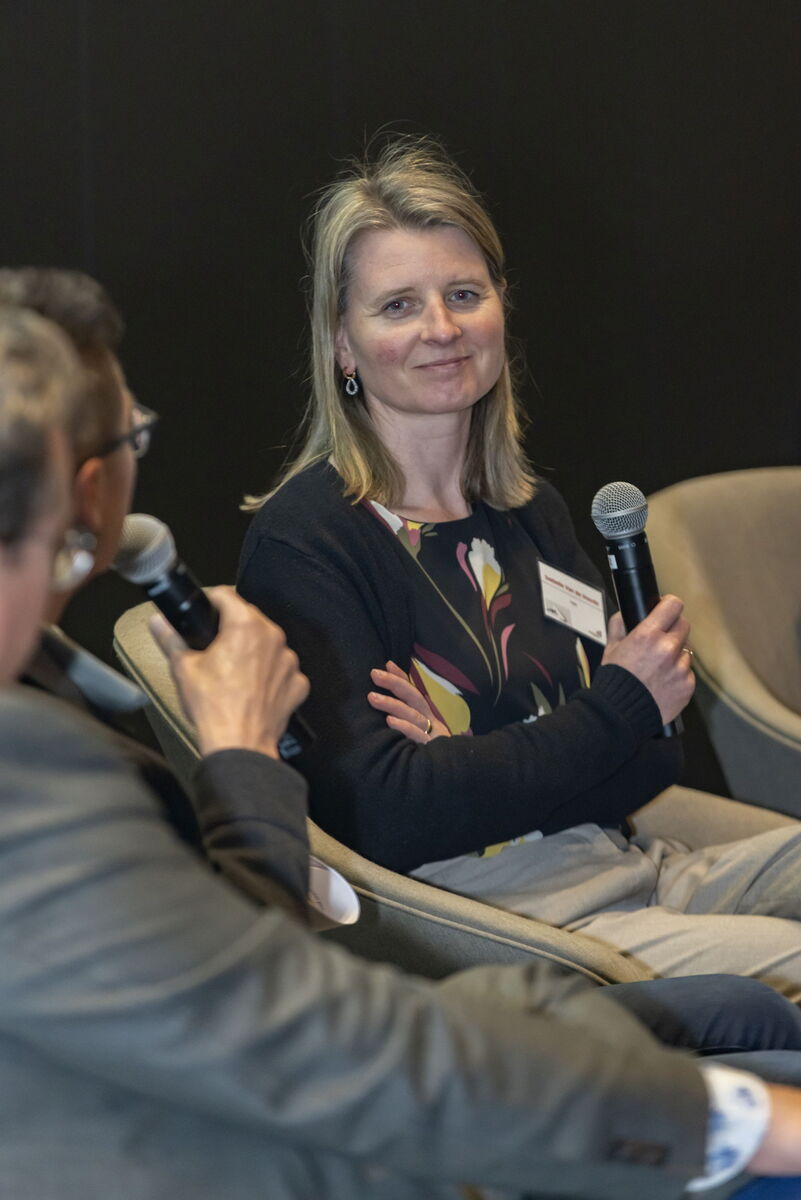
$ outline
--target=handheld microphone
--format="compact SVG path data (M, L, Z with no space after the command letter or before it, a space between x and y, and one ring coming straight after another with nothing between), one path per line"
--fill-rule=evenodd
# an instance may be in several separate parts
M656 578L645 528L648 514L648 503L643 493L631 483L614 482L606 485L597 492L592 502L591 515L594 524L604 538L614 588L624 625L627 632L644 619L660 600L661 596ZM683 731L682 722L678 719L663 727L663 737L674 737Z
M141 587L192 650L205 650L219 632L219 613L185 564L178 558L172 533L166 525L155 517L144 514L131 514L124 520L118 552L112 564L113 569L125 579ZM315 735L299 714L292 714L287 730L278 742L279 753L284 760L293 757L308 747Z

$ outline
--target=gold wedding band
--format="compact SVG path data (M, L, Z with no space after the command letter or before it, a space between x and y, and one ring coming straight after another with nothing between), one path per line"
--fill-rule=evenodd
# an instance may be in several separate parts
M430 735L432 730L432 723L430 718L426 718L426 727L424 731L425 736Z

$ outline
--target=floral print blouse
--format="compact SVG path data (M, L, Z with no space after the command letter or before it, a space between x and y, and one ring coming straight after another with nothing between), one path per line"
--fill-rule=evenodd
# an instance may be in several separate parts
M516 721L534 721L566 702L577 689L589 685L591 669L600 661L601 648L544 616L538 569L539 550L512 514L492 510L481 502L463 519L433 524L415 522L399 516L372 500L364 506L396 537L408 554L408 569L415 602L415 640L409 674L453 735L483 734Z

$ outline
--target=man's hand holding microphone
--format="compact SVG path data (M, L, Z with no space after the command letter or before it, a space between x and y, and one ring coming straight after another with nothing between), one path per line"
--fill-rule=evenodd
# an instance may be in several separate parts
M220 614L219 632L205 651L191 650L161 613L153 615L148 627L168 659L185 711L197 728L199 746L204 755L223 749L251 749L278 759L278 744L295 709L306 700L310 684L299 668L297 655L288 647L282 630L228 587L211 588L208 595Z
M300 671L296 654L287 647L283 631L229 587L218 587L205 592L177 554L171 531L159 520L146 514L130 514L125 520L114 568L126 580L140 586L161 611L150 620L150 631L168 659L184 709L197 728L199 746L204 755L220 749L252 749L273 757L291 758L314 739L311 730L294 711L308 697L309 681Z

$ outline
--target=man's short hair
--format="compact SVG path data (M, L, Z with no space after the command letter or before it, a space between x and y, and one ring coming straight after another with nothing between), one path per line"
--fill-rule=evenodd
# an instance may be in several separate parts
M52 323L29 311L11 308L0 308L0 545L10 548L18 546L30 532L36 521L53 502L50 462L53 431L63 427L74 396L80 389L81 371L74 354L66 339Z
M85 386L81 389L72 412L67 415L66 430L78 463L91 456L98 447L118 434L122 402L119 384L114 369L116 352L124 331L123 319L105 290L95 279L79 271L28 266L17 268L0 268L0 305L29 309L50 320L66 334L80 357L85 369Z
M32 309L57 325L65 332L79 353L106 351L115 354L124 332L124 324L121 316L102 285L84 273L75 270L35 267L6 268L0 268L0 304Z

